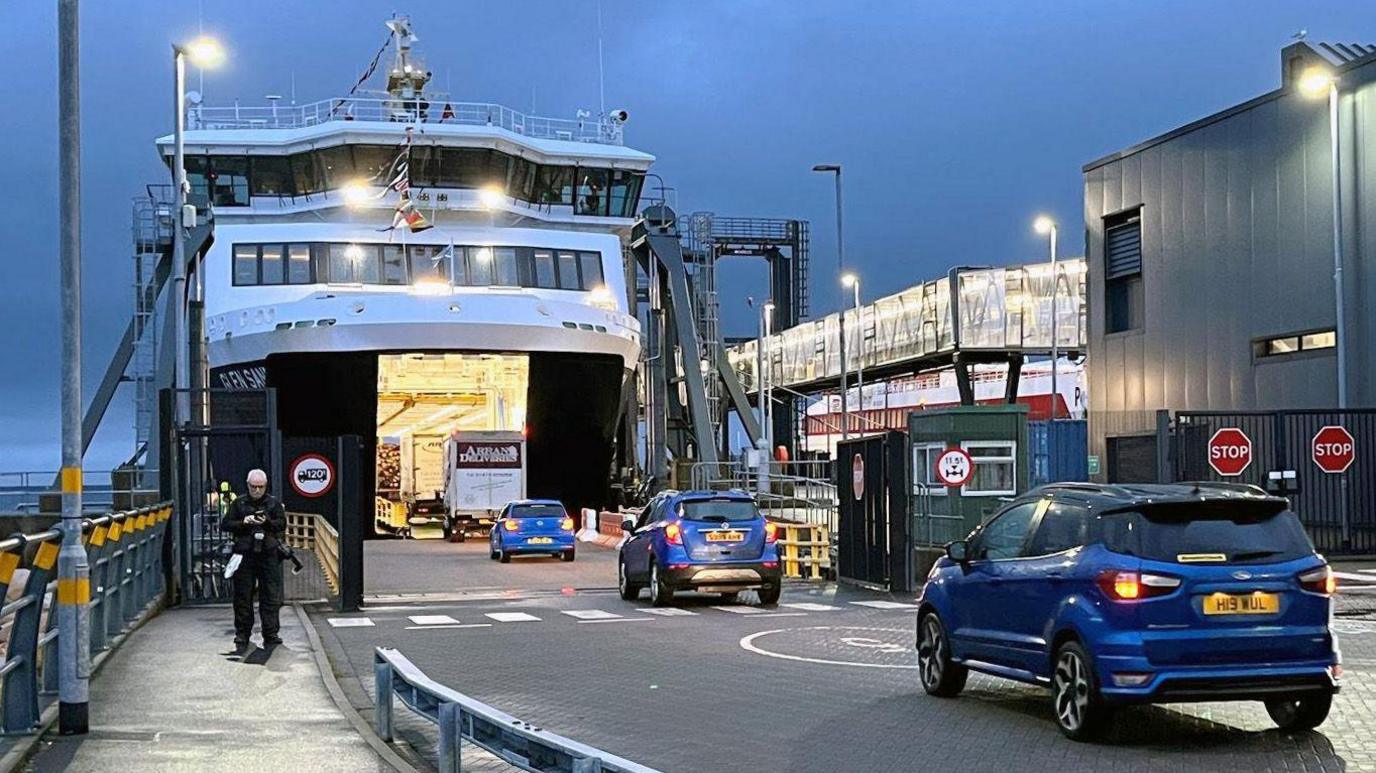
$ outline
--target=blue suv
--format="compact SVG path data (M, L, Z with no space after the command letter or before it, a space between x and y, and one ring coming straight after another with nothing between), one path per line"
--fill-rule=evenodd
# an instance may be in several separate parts
M654 496L636 519L624 521L622 527L627 536L620 549L618 563L618 582L621 598L633 601L647 585L655 607L670 604L676 591L687 590L718 594L731 601L743 590L756 590L763 605L777 604L781 591L781 574L776 542L777 527L764 519L751 496L742 492L666 491Z
M574 561L576 554L574 522L560 502L556 500L529 499L510 502L503 508L490 533L490 558L507 564L513 555L529 554L558 555L562 561Z
M1311 729L1326 720L1341 674L1339 652L1330 626L1335 578L1284 499L1268 496L1255 486L1201 483L1165 485L1057 484L1037 489L1005 506L964 540L951 543L932 569L921 595L917 623L918 675L926 693L948 698L962 691L969 670L1051 687L1053 714L1064 735L1076 740L1091 740L1111 724L1115 708L1124 704L1235 700L1260 700L1282 730Z

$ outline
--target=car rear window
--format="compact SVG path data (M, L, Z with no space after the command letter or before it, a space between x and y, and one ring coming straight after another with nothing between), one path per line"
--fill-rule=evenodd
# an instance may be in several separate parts
M738 500L691 500L680 503L680 517L687 520L739 522L758 519L760 515L754 502Z
M1154 560L1182 563L1270 563L1291 560L1313 554L1313 547L1295 514L1272 503L1223 501L1204 503L1163 503L1133 511L1113 513L1100 517L1100 529L1104 544L1109 550Z
M524 505L522 506L512 507L509 516L513 518L537 518L562 517L566 514L564 510L561 506L555 505Z

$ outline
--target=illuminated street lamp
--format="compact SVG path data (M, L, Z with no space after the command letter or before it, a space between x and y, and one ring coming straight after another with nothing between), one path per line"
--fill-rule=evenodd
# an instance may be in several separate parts
M1052 279L1053 284L1051 302L1051 359L1052 363L1051 380L1051 407L1050 418L1055 421L1058 411L1058 363L1059 359L1058 338L1058 309L1059 277L1057 273L1057 242L1058 230L1056 222L1046 215L1040 215L1035 220L1033 226L1036 233L1048 236Z
M836 207L837 259L838 272L844 271L842 199L841 164L817 164L812 167L813 172L834 174ZM848 417L847 402L845 330L843 308L838 308L839 326L839 353L842 365L841 383L842 439L848 439Z
M213 67L225 58L223 48L214 39L203 36L183 45L173 44L174 60L174 155L173 164L175 208L174 216L172 268L174 316L174 342L176 350L173 365L174 385L177 397L174 403L174 422L185 421L189 414L187 389L190 369L190 348L187 331L185 231L196 224L194 210L188 215L187 197L189 192L185 166L184 139L186 106L185 83L185 65L187 58L200 67Z
M1332 183L1332 211L1333 275L1336 310L1335 336L1337 379L1337 401L1339 410L1347 408L1347 393L1343 267L1341 208L1340 149L1339 143L1338 79L1332 71L1322 67L1310 67L1303 72L1298 82L1299 89L1304 96L1312 98L1328 95L1329 129L1331 149L1330 159Z

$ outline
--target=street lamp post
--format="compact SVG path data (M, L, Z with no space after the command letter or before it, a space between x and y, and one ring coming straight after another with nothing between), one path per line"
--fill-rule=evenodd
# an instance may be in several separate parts
M838 274L842 272L845 264L844 257L842 193L841 175L842 167L838 164L817 164L811 169L816 173L834 173L836 209L837 257ZM838 304L839 334L839 353L841 361L841 403L842 439L848 439L848 425L847 386L848 377L845 336L844 303Z
M1305 70L1298 84L1303 94L1310 97L1327 96L1329 118L1332 213L1333 275L1336 315L1335 334L1338 409L1346 409L1348 404L1347 393L1343 264L1341 202L1339 101L1338 80L1333 73L1323 68L1316 67Z
M173 43L174 65L174 152L173 167L175 204L171 277L173 282L169 307L173 313L175 354L173 364L175 394L174 409L174 423L185 422L190 412L187 392L190 369L189 357L190 351L187 328L186 286L187 280L185 246L186 231L194 225L194 211L187 217L189 185L187 181L184 152L185 112L185 62L189 58L200 67L212 66L222 58L223 53L218 43L204 36L184 45Z
M761 322L762 337L761 342L761 349L764 353L762 360L761 384L762 404L762 419L765 424L762 434L766 441L766 447L772 458L774 446L773 404L772 399L772 382L768 376L769 370L769 357L771 353L769 343L772 332L772 314L775 307L773 301L768 301L762 305Z
M857 275L849 272L842 275L841 280L843 287L853 289L853 306L856 318L855 322L857 337L855 357L856 364L857 396L857 409L863 418L863 363L864 351L863 328L863 312L860 302L860 283Z
M1053 284L1051 302L1051 405L1050 420L1057 419L1059 394L1058 389L1059 352L1058 343L1058 308L1059 278L1057 270L1057 247L1058 227L1054 220L1046 216L1040 216L1034 222L1034 228L1038 234L1048 235L1051 270Z

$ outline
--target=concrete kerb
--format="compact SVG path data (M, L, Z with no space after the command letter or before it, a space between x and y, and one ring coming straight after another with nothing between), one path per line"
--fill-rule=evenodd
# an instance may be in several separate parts
M0 773L13 773L20 770L39 748L41 742L52 729L58 718L58 702L54 699L41 713L39 723L33 733L16 737L15 745L0 758ZM91 671L92 679L97 675L106 661L117 652L124 642L150 620L162 611L165 595L160 595L145 608L127 630L114 636L109 640L107 648L92 658Z
M399 755L390 745L378 736L371 724L356 710L345 694L334 674L333 668L317 631L309 616L300 604L292 604L294 611L306 632L315 662L324 684L333 701L355 730L380 757L398 773L419 773L416 768ZM1 773L9 773L5 769Z

